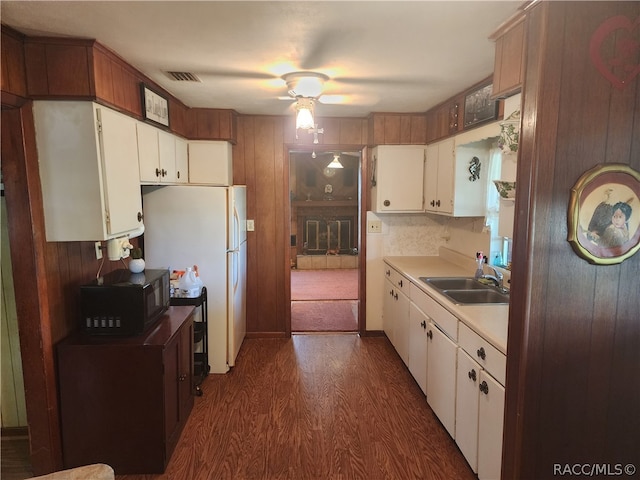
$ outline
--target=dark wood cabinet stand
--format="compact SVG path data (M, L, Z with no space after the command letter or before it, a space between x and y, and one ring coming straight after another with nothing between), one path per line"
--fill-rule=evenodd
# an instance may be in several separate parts
M64 467L68 468L94 463L105 463L113 467L117 474L163 473L194 404L193 389L193 306L171 306L164 316L146 333L135 337L100 337L77 333L63 340L57 346Z

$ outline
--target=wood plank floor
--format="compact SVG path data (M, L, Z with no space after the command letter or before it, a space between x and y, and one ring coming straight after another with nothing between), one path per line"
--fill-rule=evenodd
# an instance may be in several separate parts
M203 384L204 396L196 398L195 407L164 475L119 475L117 480L187 479L274 480L278 479L369 480L454 479L476 479L453 441L433 414L420 390L385 337L362 338L354 334L318 334L314 335L295 335L290 339L246 339L235 366L228 375L210 375Z

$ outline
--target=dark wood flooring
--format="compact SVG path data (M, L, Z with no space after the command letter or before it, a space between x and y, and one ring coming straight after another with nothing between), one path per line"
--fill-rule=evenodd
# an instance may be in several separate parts
M429 408L421 391L385 337L362 338L354 334L317 334L313 335L295 335L290 339L246 339L235 366L227 375L210 375L203 384L204 396L196 398L196 404L164 475L117 475L118 480L193 479L265 480L290 479L355 480L476 479L452 440Z
M427 404L425 398L386 337L360 337L354 334L295 335L290 339L246 339L235 366L227 375L210 375L203 383L204 396L195 398L195 406L164 475L118 475L116 480L317 480L423 480L438 479L472 480L476 479L454 442L441 425ZM6 453L3 442L3 480L8 466L16 473L21 469ZM12 475L5 478L17 479L28 477Z

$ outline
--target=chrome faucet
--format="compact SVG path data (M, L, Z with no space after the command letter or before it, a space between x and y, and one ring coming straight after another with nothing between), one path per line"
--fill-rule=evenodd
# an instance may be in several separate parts
M487 265L485 266L490 269L493 273L493 275L485 274L481 276L481 278L490 280L494 282L496 286L499 290L504 291L504 283L503 285L504 278L503 274L496 269L493 266Z

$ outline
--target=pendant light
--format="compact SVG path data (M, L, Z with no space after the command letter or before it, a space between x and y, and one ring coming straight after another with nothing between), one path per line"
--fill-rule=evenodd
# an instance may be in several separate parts
M333 159L327 167L327 168L338 169L344 168L340 161L340 157L339 153L335 153Z
M313 107L314 106L312 98L298 97L297 102L295 107L296 111L296 129L310 129L314 128Z

